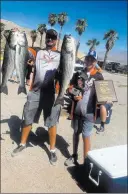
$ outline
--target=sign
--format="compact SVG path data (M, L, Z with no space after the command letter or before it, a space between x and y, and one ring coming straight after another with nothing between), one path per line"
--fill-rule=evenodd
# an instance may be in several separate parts
M113 82L112 80L104 80L100 81L94 81L96 92L97 99L97 103L104 103L108 101L116 102L118 101L117 98Z

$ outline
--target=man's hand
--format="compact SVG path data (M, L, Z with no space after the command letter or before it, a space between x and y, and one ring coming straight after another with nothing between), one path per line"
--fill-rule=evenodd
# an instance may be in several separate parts
M82 96L74 96L74 100L77 101L81 100L82 98Z

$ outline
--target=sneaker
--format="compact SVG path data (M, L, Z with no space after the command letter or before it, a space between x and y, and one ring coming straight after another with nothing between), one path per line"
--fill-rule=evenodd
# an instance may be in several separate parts
M25 146L21 145L17 145L19 146L15 149L13 151L11 155L13 157L17 155L23 150L27 147L24 145Z
M53 165L55 165L57 161L57 157L55 152L50 152L50 163Z
M79 165L77 161L78 159L78 155L77 154L73 154L72 156L65 161L64 165L66 166L70 166L74 164L77 165Z
M105 128L102 126L99 127L101 128L97 128L97 133L104 132Z

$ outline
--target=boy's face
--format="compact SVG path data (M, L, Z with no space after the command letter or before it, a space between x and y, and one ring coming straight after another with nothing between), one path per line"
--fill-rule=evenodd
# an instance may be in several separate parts
M94 60L86 60L85 58L85 64L88 70L92 69L94 67L96 67L94 66L98 63L97 62L96 60L92 61Z

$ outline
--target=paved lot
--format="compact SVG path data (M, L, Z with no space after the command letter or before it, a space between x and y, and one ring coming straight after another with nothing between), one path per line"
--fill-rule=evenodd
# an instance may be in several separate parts
M18 85L10 82L8 83L9 89L9 96L1 95L1 132L3 140L1 140L1 192L4 193L51 193L55 192L66 193L79 193L83 192L82 188L75 181L64 165L64 162L69 153L72 153L72 130L70 126L70 121L67 120L65 114L61 115L59 126L58 124L57 146L56 144L57 150L58 162L56 166L52 166L49 164L48 155L49 154L48 149L48 137L47 130L43 128L43 122L41 117L39 125L34 124L32 130L34 134L37 130L40 137L40 140L37 141L37 137L31 134L31 142L26 150L19 156L12 158L11 155L12 150L16 147L16 143L18 143L20 138L20 129L19 131L20 119L22 118L22 114L23 106L27 97L23 95L17 95L17 91ZM113 79L118 99L118 103L114 104L112 119L110 124L106 126L106 130L103 134L97 135L95 128L91 139L92 139L92 149L101 148L111 146L126 144L127 140L127 77L125 76L110 74L105 72L104 75L106 79ZM79 148L79 162L82 163L83 156L82 149L82 137ZM5 134L8 130L10 134Z

